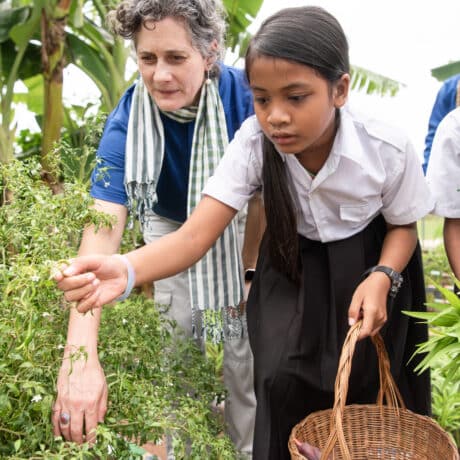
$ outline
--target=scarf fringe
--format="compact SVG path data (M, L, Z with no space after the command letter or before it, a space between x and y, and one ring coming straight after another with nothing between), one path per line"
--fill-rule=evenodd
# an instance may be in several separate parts
M241 339L245 337L247 333L247 323L243 303L239 306L233 307L226 307L216 310L205 309L199 310L194 309L192 312L192 329L193 337L206 340L216 344L223 341Z
M197 263L188 270L193 327L198 335L209 335L216 338L220 334L226 337L241 337L244 332L244 321L239 316L225 312L239 307L226 307L230 305L238 305L243 297L241 250L238 239L238 230L235 218L214 245ZM146 210L152 210L158 199L156 189L164 157L164 132L159 110L140 79L134 90L128 126L125 165L125 186L128 198L127 204L130 216L128 225L131 229L137 217L143 230ZM213 173L228 144L228 138L225 115L216 82L203 85L198 108L186 108L164 114L181 122L186 122L195 119L195 129L192 144L190 164L189 187L187 197L187 214L190 215L201 198L201 193L208 179ZM224 311L222 321L202 321L202 311Z

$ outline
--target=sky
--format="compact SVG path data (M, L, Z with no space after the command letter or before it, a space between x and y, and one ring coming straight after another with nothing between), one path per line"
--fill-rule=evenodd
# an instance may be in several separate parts
M360 110L399 126L407 132L421 158L424 146L424 139L432 106L441 83L431 76L431 69L460 59L460 0L319 0L312 2L305 0L264 0L258 15L249 30L254 33L264 19L283 7L299 6L309 4L321 6L335 16L341 24L349 41L351 64L359 66L402 82L405 86L395 97L368 96L355 91L350 95L349 102ZM66 69L64 77L64 96L68 99L90 99L96 94L90 82L70 69ZM20 113L18 118L25 124L29 123L24 114Z

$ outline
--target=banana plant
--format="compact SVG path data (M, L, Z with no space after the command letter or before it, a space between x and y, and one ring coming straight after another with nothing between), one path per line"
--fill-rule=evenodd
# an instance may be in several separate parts
M447 64L431 69L431 75L439 81L443 81L455 75L460 73L460 61L454 61L456 62L451 62Z
M401 82L392 79L355 65L351 65L351 89L358 91L362 91L368 94L377 94L383 96L395 96L400 89L404 86Z
M238 50L239 57L243 57L251 36L247 29L255 18L263 3L263 0L223 0L223 4L226 11L227 17L228 32L227 35L227 48L234 52Z
M40 18L39 7L32 9L17 2L8 2L0 0L0 80L1 112L0 139L0 163L9 162L13 157L13 144L16 132L16 128L12 123L14 115L15 87L17 81L27 78L37 73L40 68L40 50L34 43L30 44L39 26Z
M108 12L115 7L118 2L111 0L105 1L93 0L84 2L84 14L79 15L73 14L71 20L71 27L67 36L67 61L75 65L90 77L101 93L101 111L108 112L113 109L123 93L136 77L138 72L133 72L126 77L127 64L132 50L124 39L113 34L108 31L105 23Z
M55 2L48 2L42 7L40 20L41 44L42 69L44 84L44 107L42 149L42 165L46 174L47 181L51 184L56 184L58 180L50 163L51 153L55 143L59 140L63 121L63 104L62 99L63 77L63 69L65 65L65 58L64 54L67 19L71 6L72 0L59 0Z
M41 81L43 98L41 103L42 123L42 161L46 170L48 155L54 143L59 140L62 123L62 87L64 60L64 45L65 29L72 0L37 0L33 1L19 0L8 1L0 0L2 7L0 11L0 43L1 51L0 64L1 92L2 98L1 107L2 123L0 133L0 162L7 162L13 158L13 145L16 128L12 123L14 112L13 102L17 102L21 97L15 98L15 86L18 81ZM55 179L50 175L49 181L54 183Z

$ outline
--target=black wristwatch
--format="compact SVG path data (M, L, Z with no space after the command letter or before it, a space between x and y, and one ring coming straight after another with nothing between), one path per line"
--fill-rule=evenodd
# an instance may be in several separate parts
M253 280L255 272L255 269L246 269L244 275L244 281L246 282L250 282Z
M385 273L389 277L391 281L391 285L389 293L390 297L394 298L398 292L403 282L403 278L401 274L389 267L381 265L376 266L372 267L365 271L363 275L363 279L369 275L374 272L379 271Z

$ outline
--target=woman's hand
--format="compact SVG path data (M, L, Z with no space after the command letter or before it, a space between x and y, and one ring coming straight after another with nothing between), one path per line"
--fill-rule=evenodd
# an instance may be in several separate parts
M363 322L358 339L362 339L366 337L375 335L383 326L387 320L387 300L391 282L387 275L381 272L373 272L363 281L358 286L353 295L348 314L350 326L362 318Z
M108 390L104 373L96 355L88 358L78 357L72 364L69 358L65 358L60 370L57 383L57 398L54 405L52 419L54 436L62 436L65 440L80 443L86 442L94 443L97 424L103 422L107 407Z
M128 278L126 265L120 257L116 256L95 255L93 256L84 256L73 259L70 265L62 268L54 277L58 288L64 291L64 297L69 302L77 302L76 307L79 312L83 313L93 308L97 308L114 301L123 293L126 287Z

